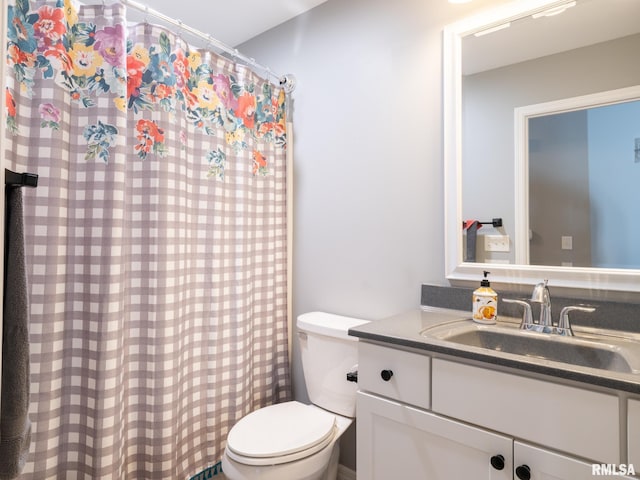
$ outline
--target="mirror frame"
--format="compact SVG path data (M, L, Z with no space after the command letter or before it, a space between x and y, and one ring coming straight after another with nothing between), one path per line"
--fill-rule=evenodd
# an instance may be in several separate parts
M445 225L445 275L449 281L479 281L484 270L490 270L492 282L533 285L544 279L548 279L551 286L595 290L640 291L640 270L599 268L549 266L514 264L472 263L463 261L462 168L462 40L465 36L567 3L567 0L519 0L485 11L447 26L443 29L443 133Z

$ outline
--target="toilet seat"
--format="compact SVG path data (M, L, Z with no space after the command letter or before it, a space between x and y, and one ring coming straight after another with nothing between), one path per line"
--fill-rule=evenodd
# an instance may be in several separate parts
M296 401L292 401L266 407L255 411L241 419L230 431L227 440L227 454L231 459L246 465L275 465L305 458L318 452L331 443L336 433L335 415L313 406L306 405Z

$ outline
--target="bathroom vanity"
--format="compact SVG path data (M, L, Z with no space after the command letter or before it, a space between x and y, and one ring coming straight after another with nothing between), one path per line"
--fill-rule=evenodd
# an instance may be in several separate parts
M597 474L608 473L604 478L636 478L632 469L640 469L640 373L633 364L623 367L613 366L614 371L528 356L526 352L512 353L449 341L442 332L470 328L470 314L417 310L349 330L350 334L359 338L359 355L357 413L357 476L362 479L414 479L447 480L468 478L479 479L557 479L576 480L597 478ZM552 348L562 348L564 339ZM582 334L576 327L576 338Z

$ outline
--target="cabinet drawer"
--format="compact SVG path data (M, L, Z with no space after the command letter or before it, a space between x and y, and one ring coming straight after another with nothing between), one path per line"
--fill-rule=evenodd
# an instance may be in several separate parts
M633 464L635 468L640 469L640 400L630 399L628 403L628 423L627 427L628 431L628 463Z
M432 402L434 411L559 450L605 463L620 463L620 428L618 400L615 396L568 386L434 358L432 369Z
M358 346L359 350L358 385L359 390L375 393L426 409L430 408L430 357L418 354L371 344L361 341Z

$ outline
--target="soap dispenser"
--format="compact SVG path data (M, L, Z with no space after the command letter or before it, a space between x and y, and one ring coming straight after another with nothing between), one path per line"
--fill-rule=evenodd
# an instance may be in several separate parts
M473 300L472 317L474 322L485 324L496 324L498 299L497 293L490 287L490 283L487 277L490 272L484 270L484 277L479 288L473 292Z

